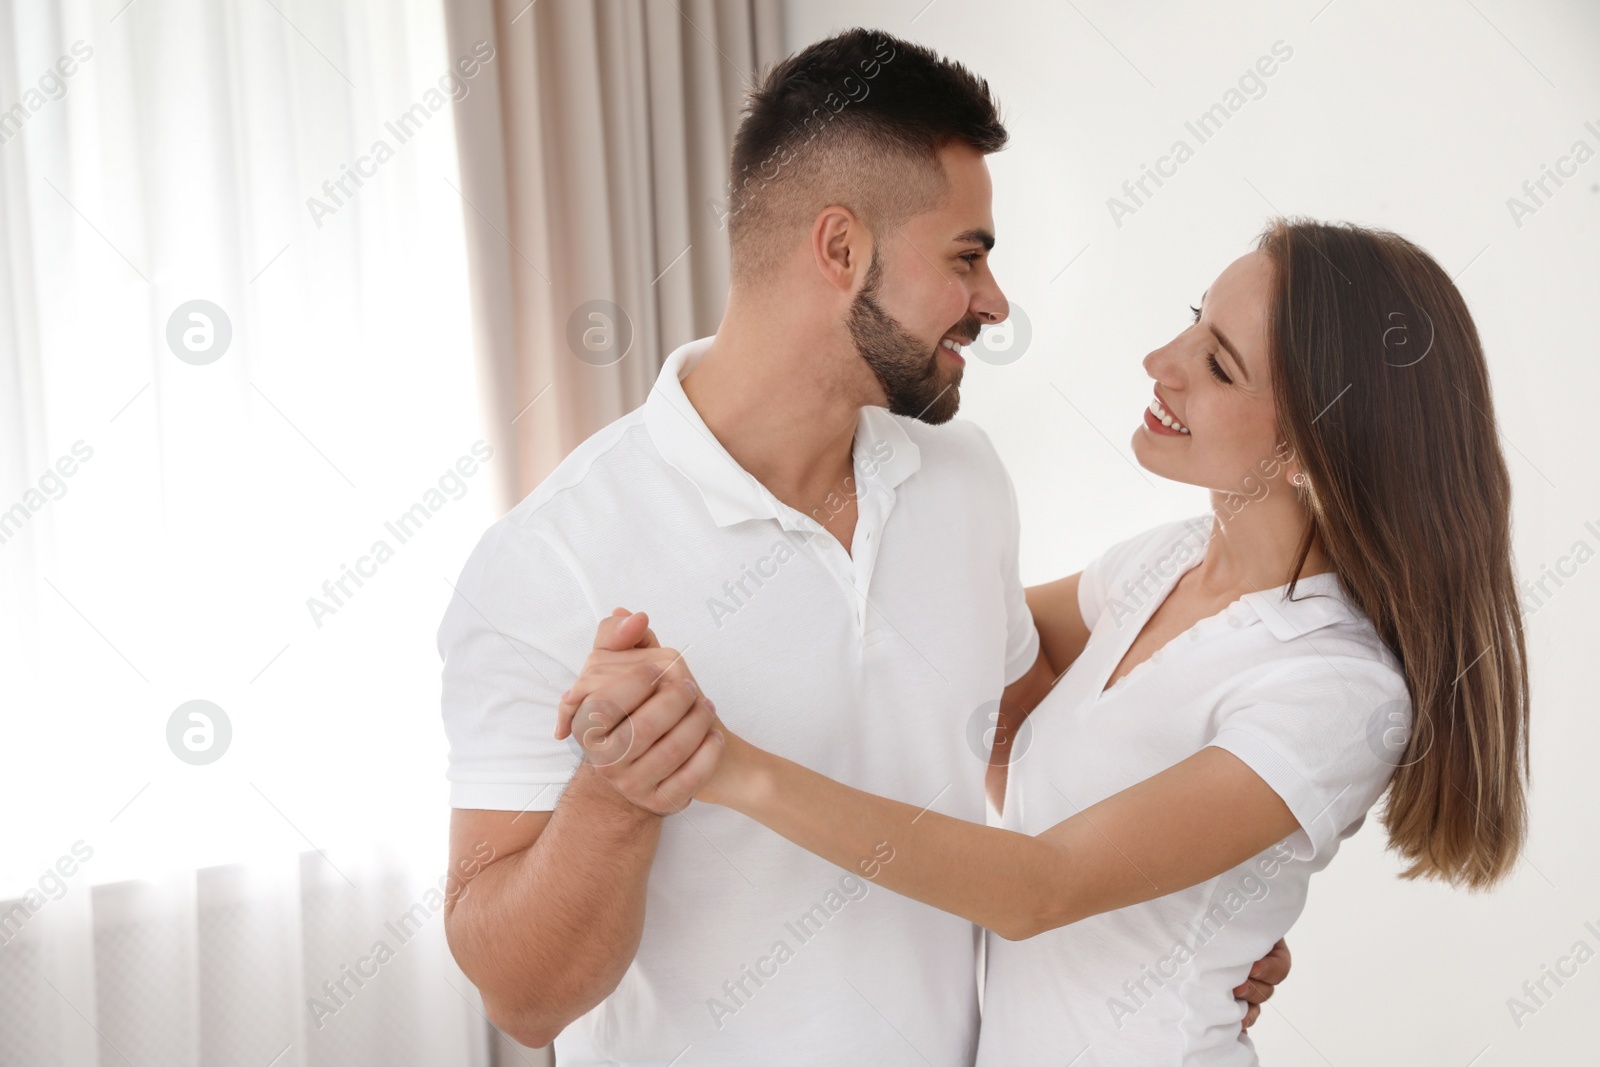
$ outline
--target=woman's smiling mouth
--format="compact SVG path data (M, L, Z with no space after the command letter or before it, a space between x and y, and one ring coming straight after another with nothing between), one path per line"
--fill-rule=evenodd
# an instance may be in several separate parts
M1165 407L1157 394L1146 410L1144 420L1145 426L1155 433L1173 436L1182 436L1189 435L1189 429L1181 424Z

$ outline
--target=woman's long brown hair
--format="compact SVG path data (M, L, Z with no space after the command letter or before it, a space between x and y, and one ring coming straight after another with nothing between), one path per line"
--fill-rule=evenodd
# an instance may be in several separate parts
M1429 877L1472 888L1488 887L1509 873L1525 840L1529 700L1525 638L1511 552L1510 481L1497 436L1488 370L1475 325L1451 277L1419 247L1391 232L1303 220L1276 220L1258 241L1275 266L1269 332L1278 426L1309 484L1303 495L1312 518L1293 573L1298 574L1316 535L1350 598L1365 612L1404 670L1413 709L1412 728L1391 781L1383 816L1391 847L1407 862L1406 878Z

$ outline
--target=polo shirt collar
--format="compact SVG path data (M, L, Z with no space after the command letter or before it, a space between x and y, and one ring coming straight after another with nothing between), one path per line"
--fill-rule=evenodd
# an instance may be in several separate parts
M681 379L690 372L714 341L714 336L689 342L674 350L665 360L643 408L643 421L654 445L665 461L697 487L715 524L722 528L748 520L775 519L786 526L813 522L776 499L755 477L739 465L711 432L682 389ZM858 475L858 496L865 491L890 492L920 467L920 450L888 410L870 406L861 408L853 444L853 454ZM887 458L876 460L884 451L879 442L887 443Z
M1241 599L1249 604L1265 627L1281 642L1304 636L1327 625L1359 618L1357 612L1349 602L1336 574L1330 571L1302 578L1296 583L1294 599L1287 599L1287 587L1248 594Z

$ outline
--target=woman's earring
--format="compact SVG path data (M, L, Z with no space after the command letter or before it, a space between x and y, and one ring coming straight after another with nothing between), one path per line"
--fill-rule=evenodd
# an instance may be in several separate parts
M1304 487L1308 484L1306 476L1303 472L1296 472L1291 478L1291 483L1297 487Z

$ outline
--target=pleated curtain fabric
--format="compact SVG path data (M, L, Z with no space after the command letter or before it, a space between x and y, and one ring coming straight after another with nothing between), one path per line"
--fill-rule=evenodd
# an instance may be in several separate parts
M464 0L446 6L451 55L468 55L484 41L495 50L493 81L461 104L457 125L475 333L486 423L498 452L509 459L499 467L506 506L530 492L568 452L590 434L643 402L666 353L685 341L714 332L722 314L728 283L726 212L727 163L744 96L759 71L782 56L780 0Z
M480 75L447 83L443 6L436 0L0 1L0 606L0 715L7 755L0 790L0 1067L202 1067L486 1067L489 1035L475 991L453 964L429 890L443 873L443 739L436 726L438 592L470 547L446 523L476 532L489 515L474 484L403 550L421 585L393 567L386 576L390 606L319 628L302 599L394 512L431 490L478 436L458 192L452 96L477 92ZM166 716L201 693L238 726L225 758L201 767L168 750ZM199 349L174 340L198 303L211 331ZM361 687L359 699L337 694L341 678Z

